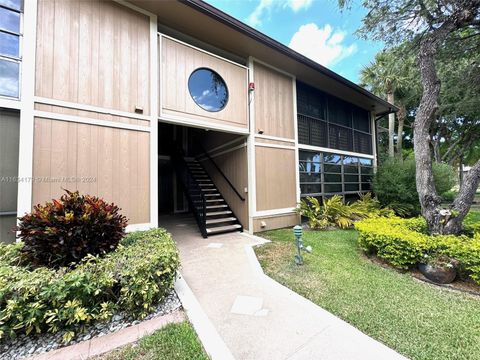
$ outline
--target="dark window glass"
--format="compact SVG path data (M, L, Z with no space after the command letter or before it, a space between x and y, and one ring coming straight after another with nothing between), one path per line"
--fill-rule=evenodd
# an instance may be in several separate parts
M359 176L357 175L344 175L344 181L347 182L358 182L359 180Z
M304 144L310 144L310 136L309 138L310 131L309 126L310 122L308 117L304 116L298 115L298 139L299 143Z
M353 128L361 131L370 133L370 123L369 114L367 111L357 107L353 107Z
M310 145L322 147L327 147L328 145L327 123L323 121L319 120L314 120L313 118L310 122Z
M341 173L341 165L335 165L325 164L324 167L325 170L323 171L330 173Z
M352 127L352 116L351 105L339 99L332 97L328 97L328 112L329 116L328 119L329 123L333 123L344 126Z
M222 110L226 105L228 101L228 90L225 82L219 74L212 70L205 68L199 68L192 73L188 81L188 86L190 94L197 105L198 105L203 109L210 112L217 112Z
M371 182L372 180L372 176L370 175L362 175L361 177L361 181L364 182Z
M358 167L354 165L345 165L344 167L344 171L345 173L356 174L358 173Z
M320 173L310 173L301 172L300 175L300 182L302 183L317 182L321 182L321 178Z
M326 107L326 94L314 88L304 84L297 82L297 112L301 114L324 120L326 119L325 113Z
M14 57L18 58L19 56L19 36L3 32L0 32L0 55L2 55Z
M0 29L1 29L17 33L21 32L20 31L20 14L17 12L13 11L0 7Z
M301 193L304 194L321 193L321 184L301 184Z
M358 200L359 198L358 194L346 194L344 197L345 204L346 203L352 203Z
M342 192L342 185L340 184L326 184L324 185L325 193L331 193Z
M348 165L350 164L353 165L357 164L359 161L360 160L356 157L344 156L343 163L343 164Z
M373 168L369 167L363 167L362 165L361 169L361 173L364 174L373 174Z
M0 96L19 97L19 64L15 62L0 59Z
M359 184L345 184L345 191L359 191Z
M0 0L0 5L13 9L21 11L20 10L22 9L22 5L23 1L21 0Z
M324 174L324 180L327 184L328 182L332 183L340 183L342 182L340 174Z
M362 188L362 191L367 191L371 190L371 184L369 183L363 183L361 184Z

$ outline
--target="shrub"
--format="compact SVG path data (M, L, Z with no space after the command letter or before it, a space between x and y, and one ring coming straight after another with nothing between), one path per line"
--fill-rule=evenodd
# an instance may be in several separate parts
M116 205L107 203L103 200L89 195L81 195L77 192L67 191L59 200L54 200L43 205L37 205L31 213L21 217L18 225L19 237L23 240L24 246L21 252L35 265L44 265L54 267L66 266L78 262L89 254L93 255L104 254L114 250L125 233L125 228L127 224L127 219L119 213L120 209Z
M424 218L403 219L396 217L393 218L369 218L356 223L355 227L359 232L359 245L364 251L375 254L397 268L407 269L421 262L425 254L432 254L445 255L458 261L460 273L469 276L480 285L480 235L476 233L473 237L448 235L431 236L426 233L427 229Z
M0 337L13 336L20 332L57 332L62 329L68 330L63 337L66 342L78 331L82 331L83 327L91 322L110 318L114 312L124 311L140 318L146 316L151 310L153 305L162 299L170 290L174 283L179 262L178 251L170 235L163 228L128 234L115 250L102 257L90 255L86 257L74 268L63 267L56 269L44 267L22 266L16 263L22 247L18 245L0 245Z
M386 206L393 209L401 216L412 216L420 214L420 205L416 188L416 183L415 176L416 172L415 167L415 161L408 159L403 161L397 160L388 160L379 167L373 179L373 189L382 206ZM442 194L451 189L455 183L455 172L449 165L433 163L433 172L437 193Z
M307 197L306 199L302 199L296 212L301 215L307 217L309 225L312 229L324 229L330 226L337 226L341 228L348 228L352 223L352 213L350 207L343 203L342 197L336 195L323 202L323 205L320 204L318 199L313 197Z

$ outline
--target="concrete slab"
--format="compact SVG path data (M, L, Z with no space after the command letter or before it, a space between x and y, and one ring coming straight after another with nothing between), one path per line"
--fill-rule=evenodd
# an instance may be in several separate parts
M200 235L194 219L184 216L179 220L174 217L160 218L160 224L171 232L179 247L182 266L182 274L201 307L235 358L243 360L300 359L338 359L359 360L386 359L393 360L405 358L389 348L359 331L354 327L264 275L251 247L264 242L260 238L238 233L219 235L204 240ZM235 307L251 313L255 302L256 310L253 317L230 311L240 296L261 299L261 307L258 306L259 301L250 300L249 306L244 305ZM224 245L213 250L206 246L213 241Z

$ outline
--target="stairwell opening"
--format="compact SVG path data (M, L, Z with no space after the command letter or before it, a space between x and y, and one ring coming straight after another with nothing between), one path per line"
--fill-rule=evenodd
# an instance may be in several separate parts
M203 238L227 232L242 231L248 229L248 177L246 135L241 135L164 123L159 123L158 136L158 195L159 227L163 224L174 225L177 220L179 225L194 224ZM186 223L186 219L195 220Z

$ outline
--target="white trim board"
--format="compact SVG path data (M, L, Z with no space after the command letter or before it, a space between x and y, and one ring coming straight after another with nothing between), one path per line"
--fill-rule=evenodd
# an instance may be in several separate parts
M77 103L42 97L37 97L37 96L33 98L36 103L56 106L80 110L105 114L116 116L124 117L146 121L151 121L152 116L143 115L111 109L100 107L84 104Z
M245 135L249 134L249 129L232 126L215 124L215 123L203 120L196 120L185 117L181 117L172 115L167 115L162 112L158 118L160 122L170 123L184 126L188 127L192 127L217 131L221 131L234 134Z
M296 208L294 207L290 207L292 208L288 208L274 209L270 210L256 211L254 215L255 218L270 216L283 215L287 215L294 214Z
M318 147L309 145L299 144L298 147L301 150L310 150L323 152L327 152L329 153L343 155L352 156L371 159L375 159L373 155L365 154L353 152L334 149L330 148Z
M9 99L4 97L0 97L0 108L11 109L20 110L22 106L22 102L17 99Z
M281 149L296 150L296 147L293 145L290 146L286 145L273 144L267 143L255 142L255 146L263 147L276 148Z
M248 231L253 234L253 218L256 211L256 178L255 151L256 153L255 144L255 108L254 110L255 102L255 98L254 91L248 91L248 109L249 129L250 135L247 139L247 162L248 180L247 184L248 194ZM248 82L254 82L254 62L252 57L249 57L248 62Z
M69 115L49 112L34 110L32 114L36 117L70 122L92 125L122 129L138 131L146 132L150 132L152 128L145 126L141 126L109 121L90 118Z
M294 143L295 141L295 139L287 138L280 137L267 135L259 134L255 134L255 138L265 139L269 140L286 142L290 143Z

